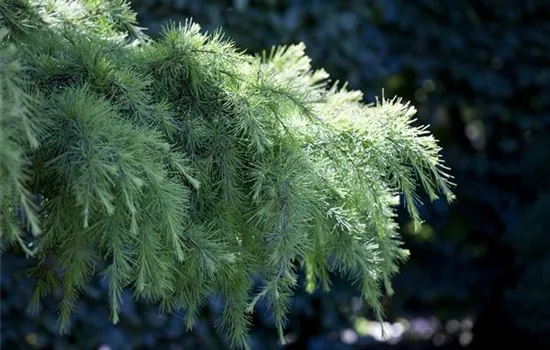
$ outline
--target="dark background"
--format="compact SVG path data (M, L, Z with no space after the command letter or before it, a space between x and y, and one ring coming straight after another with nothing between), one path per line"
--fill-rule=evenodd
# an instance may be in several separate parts
M221 27L236 44L254 54L277 44L304 42L316 68L324 67L333 77L350 83L351 88L364 90L368 102L384 92L386 97L398 95L416 105L420 123L428 123L444 150L443 155L455 178L457 200L450 206L440 201L420 208L426 223L420 233L413 234L405 213L400 217L402 233L412 257L394 281L396 295L385 301L390 341L377 342L377 326L352 287L336 279L331 292L308 295L302 290L297 291L287 330L288 349L483 349L521 346L528 349L550 349L550 207L549 177L550 75L550 0L374 0L368 1L254 0L133 0L132 5L138 11L140 23L154 36L167 20L182 21L191 17L207 31ZM2 256L1 349L36 348L75 349L224 349L223 343L212 325L221 312L219 301L213 297L193 332L185 332L181 315L162 316L152 307L126 299L119 326L110 325L105 286L98 281L85 293L70 336L57 335L54 297L46 301L38 317L25 314L33 283L24 276L25 259L12 253ZM259 307L250 341L254 349L278 349L277 337L267 311Z

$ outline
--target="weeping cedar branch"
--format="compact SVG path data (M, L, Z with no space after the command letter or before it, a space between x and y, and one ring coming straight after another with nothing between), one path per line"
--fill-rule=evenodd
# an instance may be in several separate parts
M196 23L167 24L160 39L152 40L137 26L135 15L125 1L6 0L0 3L0 141L0 232L4 249L23 249L35 263L36 290L29 307L35 310L43 297L60 288L63 296L59 309L60 331L68 331L77 299L89 280L98 275L108 279L113 323L117 321L123 289L131 289L137 298L145 298L166 312L185 309L188 328L209 294L220 294L225 300L224 313L217 324L231 347L246 347L251 314L258 299L267 299L282 339L284 324L300 269L306 272L308 291L330 287L330 272L350 277L379 318L384 317L380 299L382 292L392 293L390 280L409 253L401 247L394 211L401 195L417 228L422 223L417 210L420 189L427 192L431 201L443 194L444 200L453 200L451 177L440 156L440 148L426 127L414 127L415 108L395 98L365 105L362 94L330 80L327 72L312 69L303 44L277 47L256 57L240 51L219 31L204 34ZM263 280L262 290L253 291L253 278Z

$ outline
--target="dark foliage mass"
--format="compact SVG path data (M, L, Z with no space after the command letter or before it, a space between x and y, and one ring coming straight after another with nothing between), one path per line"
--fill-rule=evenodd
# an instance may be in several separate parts
M304 41L314 66L326 68L331 75L349 81L351 86L367 92L367 100L379 94L382 86L386 94L403 96L417 105L422 122L431 124L434 134L441 142L445 159L455 175L457 201L450 206L442 202L420 208L427 223L418 235L408 229L406 214L402 215L403 231L412 256L394 281L395 295L386 304L389 317L435 316L443 322L471 316L474 320L472 348L485 349L522 341L527 348L544 348L549 345L550 317L550 240L547 236L550 168L547 153L550 117L550 29L550 2L532 0L430 1L381 0L371 1L235 1L133 0L133 6L140 14L140 23L155 33L167 19L179 21L191 16L206 29L221 27L240 46L254 53L274 44ZM192 334L184 333L177 315L166 318L157 316L154 310L140 304L125 303L121 313L121 328L104 323L109 311L104 286L98 283L81 303L81 316L74 323L75 330L70 338L55 337L55 317L46 313L38 317L22 316L31 290L21 275L13 274L25 261L8 255L2 259L2 347L15 341L38 346L43 341L59 349L66 349L69 342L76 348L89 348L103 342L121 350L128 346L185 349L201 343L202 348L221 348L211 322L222 312L214 306L203 309L199 323ZM354 292L344 283L335 282L331 293L322 295L299 293L294 300L288 331L294 342L289 349L349 349L339 331L353 326L355 316L364 312L363 307L353 302ZM252 337L258 348L277 348L275 328L267 316L260 312L256 315ZM373 338L360 337L355 346L371 343ZM449 344L458 341L447 333Z

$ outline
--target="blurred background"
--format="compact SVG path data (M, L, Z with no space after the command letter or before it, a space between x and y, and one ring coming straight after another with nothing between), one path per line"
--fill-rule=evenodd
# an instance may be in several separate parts
M443 148L444 157L455 178L457 201L450 206L441 201L420 208L426 221L420 233L413 233L405 212L400 216L401 230L412 257L394 280L395 296L385 300L388 338L381 338L380 328L351 285L336 279L331 292L309 295L298 289L286 331L287 349L419 349L481 349L523 346L528 349L550 349L550 209L550 138L550 0L372 0L368 1L294 0L132 0L132 7L138 12L140 24L154 37L167 20L182 21L191 17L207 31L221 27L238 46L254 54L275 45L304 42L316 68L324 67L334 78L349 82L352 88L364 91L367 102L378 96L400 96L418 107L419 123L428 123ZM110 325L105 286L98 281L85 294L70 337L56 334L56 298L48 299L38 317L24 313L32 291L32 284L22 272L26 259L8 253L2 257L1 349L49 348L54 349L225 349L213 325L221 310L221 302L213 297L193 332L185 332L181 315L161 316L154 307L132 302L130 294L126 295L119 326ZM252 349L282 349L267 311L260 307L255 317L251 340Z

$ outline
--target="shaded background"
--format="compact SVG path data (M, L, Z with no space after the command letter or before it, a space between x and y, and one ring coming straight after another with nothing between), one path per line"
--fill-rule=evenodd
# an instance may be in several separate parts
M260 0L132 0L141 24L154 37L166 20L181 21L191 17L207 31L221 27L238 46L254 53L278 44L304 42L316 68L324 67L332 76L364 91L367 102L384 93L388 96L398 95L416 105L420 123L428 123L444 150L443 155L455 178L457 201L450 206L440 201L420 208L426 223L421 232L414 235L404 212L400 217L402 232L412 257L394 280L396 295L386 301L388 340L381 342L379 329L352 286L336 279L331 292L310 295L298 290L287 329L288 349L481 349L517 345L532 349L550 349L550 238L547 228L550 223L549 161L550 91L550 1L522 0L374 0L368 1ZM33 287L22 271L26 260L13 252L2 256L1 349L51 348L56 349L224 349L223 343L213 328L213 320L221 314L221 304L215 297L203 311L200 321L192 332L185 332L181 315L161 316L153 307L133 302L127 294L119 326L110 325L105 285L97 280L80 304L80 313L74 318L71 336L56 335L55 297L47 300L39 317L24 314ZM259 306L250 340L254 349L278 349L277 336L267 311Z

